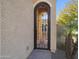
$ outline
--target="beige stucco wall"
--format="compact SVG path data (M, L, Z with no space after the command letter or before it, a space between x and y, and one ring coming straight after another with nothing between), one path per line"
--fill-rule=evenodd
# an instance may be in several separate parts
M1 24L2 24L1 27L1 40L0 38L1 42L1 53L3 57L3 59L26 59L29 55L33 49L34 48L33 44L34 46L34 37L33 39L34 35L34 27L33 29L34 23L34 15L33 10L34 12L34 5L33 7L34 3L33 5L32 0L2 0L2 4L1 8L2 6L1 10L2 9L1 13L2 17L0 17L2 19ZM51 51L54 52L56 51L56 17L55 13L56 15L55 10L56 12L55 7L55 0L48 0L51 4L52 5L51 8L51 42L50 40L51 47Z
M38 3L43 2L45 2L49 4L50 6L51 19L50 22L51 20L51 31L49 32L51 32L50 36L51 34L50 38L51 36L50 42L50 46L51 52L55 52L56 50L56 0L32 0L34 1L33 4L33 9Z
M2 14L2 26L1 31L2 29L2 35L1 33L2 37L2 43L1 50L2 48L1 53L3 58L1 59L26 59L27 57L31 52L34 46L32 45L34 45L33 36L34 32L33 34L33 9L32 11L33 7L32 2L31 0L2 0L2 12L1 10Z
M0 1L0 57L1 55L1 0Z
M54 52L56 51L56 0L51 0L52 5L51 12L51 51Z

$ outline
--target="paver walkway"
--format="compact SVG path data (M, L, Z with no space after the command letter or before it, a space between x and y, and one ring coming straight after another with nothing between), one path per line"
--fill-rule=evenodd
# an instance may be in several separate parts
M37 50L37 49L33 51L31 55L30 55L28 59L66 59L65 54L65 52L61 50L58 50L54 53L49 52L51 51L45 50Z
M59 49L56 49L58 50L54 53L49 52L51 51L45 50L36 50L38 49L34 50L33 51L29 57L28 59L66 59L66 57L65 52ZM77 53L74 59L78 59L78 53Z
M52 59L66 59L66 56L64 51L59 49L56 49L58 50L54 53L52 53Z
M28 59L52 59L51 56L51 52L47 50L37 50L37 49L33 51L31 55L30 55Z

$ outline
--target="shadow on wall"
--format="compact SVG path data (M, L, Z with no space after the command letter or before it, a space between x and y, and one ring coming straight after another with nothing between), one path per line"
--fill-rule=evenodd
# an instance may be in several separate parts
M57 23L57 48L63 50L65 50L65 35L63 31L64 31L61 25L60 27Z

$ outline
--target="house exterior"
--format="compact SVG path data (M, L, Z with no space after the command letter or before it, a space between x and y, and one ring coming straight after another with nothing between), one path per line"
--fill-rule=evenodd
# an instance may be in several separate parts
M54 0L1 0L1 8L0 6L1 10L1 40L0 38L1 42L1 54L2 58L1 56L0 58L5 59L5 58L8 59L26 59L34 49L34 42L35 44L34 39L35 41L34 36L34 31L35 33L34 28L34 20L35 18L33 17L37 15L34 15L34 9L36 5L42 2L47 3L50 7L50 45L49 43L50 47L51 48L49 48L51 52L55 53L56 49L56 8L55 10L56 6L56 1Z

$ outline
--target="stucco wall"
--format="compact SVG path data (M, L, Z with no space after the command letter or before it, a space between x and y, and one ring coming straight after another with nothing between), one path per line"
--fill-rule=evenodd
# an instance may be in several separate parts
M33 49L34 48L33 44L34 46L34 37L33 39L34 35L34 27L33 29L34 24L32 23L34 23L34 19L33 16L34 18L33 10L34 12L32 0L2 0L2 7L1 5L2 9L1 14L2 15L1 19L2 17L1 25L2 23L1 28L1 36L2 40L1 41L1 53L3 57L1 58L6 59L26 59L29 55ZM55 7L55 0L47 0L52 4L51 11L51 42L50 40L51 46L51 51L54 52L56 51L56 17L55 13L56 15L55 10L56 12Z
M0 57L1 55L1 0L0 1Z
M2 26L1 31L2 29L2 35L1 33L2 37L2 46L1 47L2 51L1 49L2 59L26 59L28 55L29 55L32 50L34 46L32 45L34 45L33 36L34 32L33 34L33 8L32 1L30 0L2 0L2 12L1 10L2 14Z
M51 12L51 51L54 52L56 51L56 0L52 0L50 1L52 5Z

